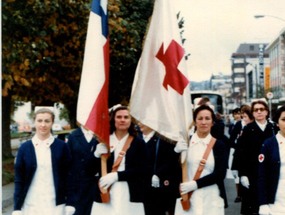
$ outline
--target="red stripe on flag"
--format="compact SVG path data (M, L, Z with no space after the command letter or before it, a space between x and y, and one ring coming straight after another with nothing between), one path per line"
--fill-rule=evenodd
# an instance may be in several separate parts
M88 129L92 130L100 140L107 144L109 144L109 134L110 136L109 129L110 125L109 124L109 114L107 106L108 108L108 97L109 75L109 40L107 40L107 41L103 48L104 52L105 74L105 78L106 78L103 86L102 89L99 94L90 113L85 125Z

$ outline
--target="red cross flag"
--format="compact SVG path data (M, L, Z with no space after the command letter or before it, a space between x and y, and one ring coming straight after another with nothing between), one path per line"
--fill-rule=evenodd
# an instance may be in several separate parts
M156 0L152 17L147 35L145 40L142 54L137 67L131 95L130 106L130 113L136 119L169 139L177 141L182 138L186 141L188 138L188 130L192 120L192 113L189 80L184 54L184 50L182 46L182 41L179 30L177 16L175 9L175 1L171 0Z

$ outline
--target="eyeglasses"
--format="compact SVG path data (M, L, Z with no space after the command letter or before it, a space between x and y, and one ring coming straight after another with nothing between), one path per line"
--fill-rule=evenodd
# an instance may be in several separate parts
M256 112L261 111L262 112L266 110L265 108L257 108L253 109L253 112Z

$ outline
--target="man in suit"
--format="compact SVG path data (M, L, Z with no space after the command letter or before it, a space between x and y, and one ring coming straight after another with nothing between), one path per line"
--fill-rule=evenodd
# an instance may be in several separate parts
M150 128L146 126L139 122L138 124L143 135L143 138L146 143L147 150L148 154L147 165L147 186L145 202L144 201L145 213L147 215L164 215L167 213L170 215L174 214L176 199L180 196L179 191L179 185L181 177L181 169L179 161L179 154L175 153L174 148L176 146L165 139L160 137Z
M67 143L71 151L72 159L69 171L68 178L68 186L67 205L71 205L75 207L76 211L75 211L74 215L90 215L92 207L93 202L97 195L101 195L98 186L98 182L100 167L100 160L94 156L94 152L96 148L98 141L94 137L93 133L81 126L82 127L78 128L69 135Z

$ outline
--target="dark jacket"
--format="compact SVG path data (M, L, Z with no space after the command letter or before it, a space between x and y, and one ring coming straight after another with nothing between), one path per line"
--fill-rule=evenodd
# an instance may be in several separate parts
M160 187L170 190L177 193L177 198L179 195L179 186L181 179L182 172L181 171L181 167L179 159L179 154L174 151L175 144L172 144L161 138L155 135L146 143L148 155L147 162L147 181L148 189L151 189L151 181L153 175L157 175L160 180ZM156 189L158 188L153 188Z
M100 168L100 160L94 156L94 152L96 148L98 141L94 138L88 143L80 127L69 135L67 144L71 152L72 159L70 165L68 176L68 186L67 205L71 205L75 207L76 211L74 215L89 215L91 212L93 201L95 201L97 195L99 195L98 186L98 180Z
M118 171L118 181L126 181L128 184L130 195L130 202L143 202L145 195L146 182L145 178L146 174L146 163L147 155L145 143L142 139L138 137L134 137L129 148L126 153L125 167L125 171ZM108 172L111 172L114 161L114 153L113 151L108 159L107 164ZM95 202L101 202L101 198L97 198Z
M247 176L251 183L251 180L255 180L253 181L256 182L258 175L258 156L260 153L261 147L264 140L275 135L276 134L278 129L277 128L273 123L268 122L264 131L262 131L255 121L254 122L247 124L247 125L244 129L239 141L240 141L240 151L241 155L240 164L240 168L239 170L240 176Z
M264 140L271 137L276 135L277 129L274 123L268 122L263 132L255 121L246 125L241 136L239 139L240 143L240 158L239 175L248 177L249 183L250 184L249 189L244 188L244 191L242 191L242 213L258 213L259 208L258 191L258 167L259 163L258 161L258 157L260 153L262 144Z
M14 204L14 210L21 210L28 191L37 168L37 164L35 150L31 139L21 145L18 151L15 166L15 181ZM64 204L66 196L66 183L68 164L70 161L70 153L66 144L66 143L56 138L50 147L51 151L52 163L52 167L55 190L56 198L56 205Z
M230 147L235 149L234 154L233 152L233 157L231 169L234 170L239 170L239 165L241 153L240 155L240 143L239 138L241 134L243 129L242 126L242 122L241 120L237 122L236 123L233 128L230 137Z
M260 157L258 180L258 187L259 203L260 205L269 204L274 204L275 200L275 196L277 191L278 184L280 173L280 167L281 163L278 143L276 138L275 136L270 138L266 139L262 145ZM262 158L263 156L264 160L262 162Z
M225 203L225 207L227 207L227 199L225 190L224 181L226 175L227 167L227 156L226 147L223 141L219 140L217 140L213 148L213 153L215 161L215 167L213 172L212 173L198 179L196 180L198 188L200 188L215 184L217 184L219 188L220 192L220 196L224 199Z

